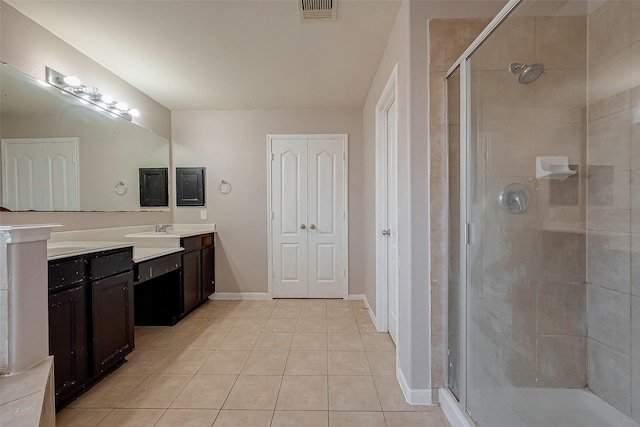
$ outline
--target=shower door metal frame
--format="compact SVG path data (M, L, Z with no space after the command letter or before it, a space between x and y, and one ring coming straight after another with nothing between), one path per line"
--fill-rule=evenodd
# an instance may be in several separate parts
M445 74L445 80L449 79L459 66L460 70L460 182L460 249L459 253L460 261L459 273L460 277L459 311L460 315L459 321L460 325L459 348L460 359L459 394L458 398L462 411L468 415L467 348L467 293L468 281L467 248L473 237L473 226L468 221L468 191L471 183L467 182L470 178L468 162L469 161L471 126L471 101L470 97L471 73L470 59L473 54L480 46L523 0L510 0L462 54ZM447 357L446 374L447 383L445 389L453 394L448 384L449 374L449 357ZM447 150L447 177L449 172L449 150ZM447 143L449 129L447 120ZM449 183L447 179L447 196L449 189ZM445 99L448 99L445 92ZM447 340L449 335L447 330Z

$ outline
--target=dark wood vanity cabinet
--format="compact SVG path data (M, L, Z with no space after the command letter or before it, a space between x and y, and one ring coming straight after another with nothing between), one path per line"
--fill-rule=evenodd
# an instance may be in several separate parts
M103 374L123 360L126 355L133 351L134 345L134 336L133 271L120 274L96 281L92 283L93 331L93 369L96 374Z
M49 340L50 354L54 356L56 407L59 410L123 360L134 348L132 247L99 252L49 262Z
M181 239L181 245L185 251L182 256L183 272L182 282L183 284L183 314L186 314L205 300L215 291L214 266L214 234L204 234L202 235L188 237Z
M202 299L205 300L215 291L215 274L214 266L215 262L214 253L214 245L203 248L201 251L202 265Z
M49 338L50 354L54 355L55 373L55 396L57 405L66 402L81 391L87 382L89 376L87 363L88 359L87 313L86 304L86 283L81 283L77 286L49 295Z
M201 255L199 250L183 254L183 312L186 313L190 311L198 305L201 301Z

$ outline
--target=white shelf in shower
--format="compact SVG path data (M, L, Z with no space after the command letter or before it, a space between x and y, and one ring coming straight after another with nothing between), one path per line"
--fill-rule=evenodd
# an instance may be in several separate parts
M564 180L577 173L577 171L569 169L568 158L567 156L538 156L536 159L536 178L540 179L542 178L560 180Z

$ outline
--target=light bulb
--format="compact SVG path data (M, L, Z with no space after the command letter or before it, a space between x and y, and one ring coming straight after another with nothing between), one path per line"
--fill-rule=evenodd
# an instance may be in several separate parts
M75 87L81 86L81 82L80 79L75 76L67 76L63 78L63 82L66 84L70 86Z
M99 91L97 87L93 87L81 86L82 87L74 88L74 92L78 94L85 94L91 96L95 96L99 95Z
M128 109L128 104L125 102L119 102L115 104L115 108L122 111L127 111Z
M100 97L100 100L106 104L110 104L113 103L113 98L110 96L106 94L102 94Z
M135 109L132 109L127 112L133 117L139 117L140 115L140 114L139 110Z

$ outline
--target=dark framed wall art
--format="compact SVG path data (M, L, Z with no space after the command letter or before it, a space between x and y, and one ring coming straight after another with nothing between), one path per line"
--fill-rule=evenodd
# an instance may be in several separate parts
M176 167L176 194L177 206L205 206L205 188L204 184L205 180L205 167Z

